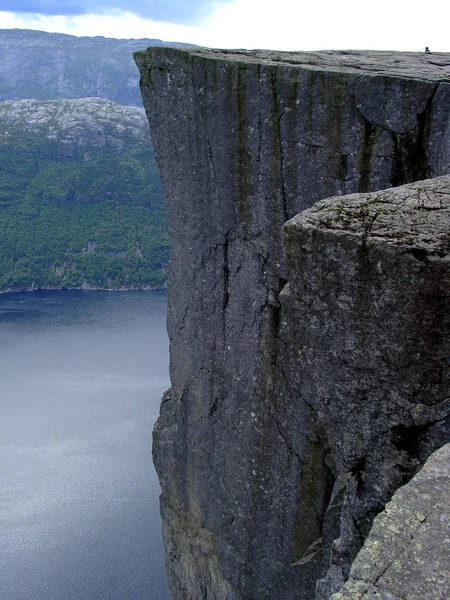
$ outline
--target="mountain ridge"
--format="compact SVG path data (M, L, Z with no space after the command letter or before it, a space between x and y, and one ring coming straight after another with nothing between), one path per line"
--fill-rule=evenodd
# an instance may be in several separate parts
M132 52L151 46L163 46L186 47L190 45L147 38L135 39L121 39L101 37L80 37L64 34L18 29L0 29L0 100L35 99L39 100L80 98L85 97L103 97L124 105L142 106L139 90L139 76L133 61Z

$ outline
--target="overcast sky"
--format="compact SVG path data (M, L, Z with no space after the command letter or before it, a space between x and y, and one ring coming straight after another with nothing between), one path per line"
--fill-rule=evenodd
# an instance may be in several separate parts
M291 50L342 49L375 49L421 51L428 45L432 51L450 52L450 38L448 31L450 16L450 2L446 0L380 0L368 2L361 0L237 0L0 0L0 28L26 28L80 35L128 38L154 38L191 43L213 47L236 48L267 48Z

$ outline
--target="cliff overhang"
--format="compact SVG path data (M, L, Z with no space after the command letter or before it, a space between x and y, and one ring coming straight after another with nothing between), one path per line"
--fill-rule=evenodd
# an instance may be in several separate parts
M144 105L149 119L166 201L171 243L168 320L171 349L171 389L165 396L154 434L154 456L162 487L162 508L169 582L173 598L244 599L298 598L323 600L341 588L376 516L398 488L414 475L432 452L450 440L448 394L450 328L448 242L449 178L425 182L450 171L450 55L350 52L294 53L157 49L136 54ZM414 181L416 186L391 189Z

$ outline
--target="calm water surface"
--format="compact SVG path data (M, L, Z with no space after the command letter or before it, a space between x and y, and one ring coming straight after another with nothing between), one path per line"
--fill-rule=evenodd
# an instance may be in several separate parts
M63 291L0 295L0 599L5 600L168 600L164 570L158 501L159 489L151 458L151 431L158 412L161 394L168 386L168 343L165 328L166 295L162 292L128 292L124 293Z

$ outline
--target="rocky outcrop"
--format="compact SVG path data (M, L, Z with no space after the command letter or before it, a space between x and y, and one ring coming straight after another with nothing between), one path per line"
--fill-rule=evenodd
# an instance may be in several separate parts
M449 317L447 242L449 181L440 180L432 194L426 183L403 192L369 193L377 190L444 174L450 170L450 56L379 53L283 53L157 50L136 54L144 103L149 118L166 200L171 242L168 325L171 348L171 388L165 396L154 434L154 457L162 488L162 508L169 580L173 599L324 599L341 587L374 519L398 487L407 481L434 450L449 440L447 395L448 391ZM334 197L285 227L285 261L281 231L284 223L320 199ZM431 226L439 213L439 240L421 233L420 222ZM356 192L370 194L351 198L335 197Z
M449 517L450 495L449 485L450 477L450 444L433 454L419 474L414 477L412 481L397 492L381 514L375 518L371 532L352 566L349 579L341 591L332 596L331 600L377 600L383 598L398 600L405 598L444 600L450 597L450 521Z
M103 97L125 105L141 105L138 76L132 57L132 52L155 45L163 46L167 43L153 39L116 39L100 37L78 37L69 35L39 31L12 29L0 29L0 100L36 99L41 100L92 97ZM184 46L184 44L171 43L172 46Z
M86 163L90 154L102 149L117 153L131 147L150 146L148 126L144 111L141 107L126 107L102 98L83 98L71 100L51 100L43 102L35 100L6 101L0 103L0 144L14 146L25 145L25 140L33 139L33 143L39 142L47 148L51 147L57 157L68 159L87 152Z
M336 197L321 201L288 222L283 229L289 281L280 295L281 308L279 338L282 342L278 360L285 388L296 393L289 411L295 413L301 397L313 417L314 442L327 452L322 470L317 462L305 475L309 489L314 483L304 518L323 538L322 551L315 556L319 570L331 565L327 575L317 585L317 597L325 599L346 580L352 560L369 532L373 518L389 500L395 490L411 477L433 450L450 440L450 360L450 175L379 192ZM282 423L290 439L295 439L296 431L287 418ZM326 485L331 470L334 490L327 496Z

